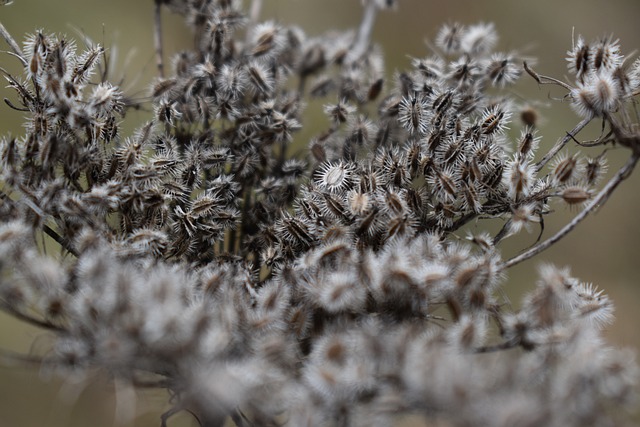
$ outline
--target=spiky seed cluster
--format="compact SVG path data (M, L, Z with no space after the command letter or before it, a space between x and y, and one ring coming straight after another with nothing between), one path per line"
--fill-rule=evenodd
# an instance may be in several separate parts
M572 106L577 113L585 117L596 116L601 117L617 111L621 106L640 86L640 81L632 70L627 70L624 65L625 57L620 51L618 40L614 40L610 37L603 38L588 45L580 35L572 50L567 52L568 69L576 76L576 86L571 92Z
M552 199L574 206L589 202L606 167L604 153L585 160L577 154L538 155L540 137L529 112L522 128L510 120L520 107L499 91L522 75L517 54L493 52L498 37L492 24L446 25L436 36L437 54L411 60L411 68L386 83L381 52L366 39L375 10L395 6L395 1L369 0L361 31L307 37L300 28L246 19L237 0L156 2L184 16L197 35L193 50L176 55L173 76L157 80L151 89L154 118L131 137L120 136L118 123L132 103L103 74L91 76L105 53L99 46L80 54L68 39L39 32L28 39L23 53L27 82L5 73L20 105L29 115L24 137L3 139L0 144L3 190L0 208L0 309L48 330L56 337L46 365L77 371L98 367L126 381L170 388L178 408L188 408L203 425L222 425L228 417L255 425L392 425L401 414L418 414L439 424L470 425L609 425L616 422L616 405L630 398L636 367L623 352L605 349L598 331L612 320L612 305L604 293L555 267L543 266L537 286L518 310L507 309L500 291L506 271L497 246L504 239L542 223ZM578 82L570 94L574 106L590 117L613 114L637 88L639 63L626 72L617 42L606 39L588 46L580 38L569 56ZM309 143L309 154L292 157L291 142L300 126L306 97L325 97L329 127ZM479 231L463 243L456 232L472 220L500 218L504 227L494 236ZM40 252L34 236L47 232L68 256L59 261ZM527 353L503 354L516 346Z

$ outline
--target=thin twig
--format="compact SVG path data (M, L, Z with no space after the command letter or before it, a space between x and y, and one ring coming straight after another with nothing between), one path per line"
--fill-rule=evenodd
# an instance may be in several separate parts
M43 226L43 231L50 237L59 244L62 248L76 257L79 257L79 253L72 247L70 246L69 242L47 225L45 223ZM37 215L42 218L46 217L45 213L32 201L27 198L27 196L23 197L20 201L15 201L8 196L4 191L0 190L0 197L8 203L13 204L19 202L23 203L33 211ZM24 190L22 194L26 194Z
M263 1L264 0L253 0L251 5L249 17L250 21L251 24L255 24L258 20L261 12Z
M541 75L537 73L532 69L529 66L525 60L523 64L525 70L529 75L535 79L537 83L542 85L545 84L551 84L560 86L570 91L574 89L566 83L552 77Z
M599 146L616 140L612 136L614 132L610 132L606 135L600 136L598 139L586 141L579 141L574 137L570 135L572 140L578 145L582 147L589 148Z
M4 311L17 319L33 326L61 333L67 331L65 329L59 326L53 324L47 321L35 318L19 311L10 305L4 302L0 302L0 310Z
M540 171L559 151L563 149L570 140L574 139L575 135L581 131L591 120L585 118L580 122L570 131L563 137L558 140L554 146L539 162L534 165L534 170L536 173Z
M160 79L164 77L163 51L162 40L161 13L161 0L156 0L154 10L154 42L156 54L156 62Z
M47 225L43 225L43 230L46 234L57 242L65 250L73 255L77 258L79 257L79 253L72 247L69 244L67 240L63 238Z
M618 185L624 180L629 177L640 158L640 152L634 152L625 164L615 175L590 203L569 223L550 238L519 255L507 261L502 265L502 269L506 269L511 267L534 256L548 248L566 235L571 231L594 210L606 202Z
M4 100L5 104L9 106L11 108L17 111L24 112L29 112L32 111L27 108L24 108L18 107L12 104L10 100L6 98L4 98Z
M26 61L22 55L22 51L17 43L6 29L0 21L0 36L2 36L9 46L15 55L19 57L24 64L26 64Z
M359 60L367 50L370 42L371 33L372 33L375 21L377 10L377 6L373 0L368 0L366 4L362 20L353 44L347 56L345 61L347 64L351 64Z
M107 80L110 67L110 57L107 53L107 48L103 49L101 54L102 58L102 62L99 62L98 66L101 71L100 74L100 82L105 83ZM105 33L105 28L103 23L102 30L103 46L106 46Z

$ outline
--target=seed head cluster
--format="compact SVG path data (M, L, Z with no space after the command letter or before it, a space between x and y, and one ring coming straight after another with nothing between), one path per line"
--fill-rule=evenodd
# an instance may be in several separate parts
M571 91L570 96L574 110L585 117L592 116L605 116L618 110L626 100L635 95L640 87L636 65L630 69L624 64L625 56L620 53L619 41L608 36L588 45L580 35L572 50L567 52L568 69L576 78L575 86Z
M397 6L395 1L365 0L362 24L357 31L307 35L302 29L244 14L239 0L159 0L155 6L182 15L195 34L193 49L175 54L170 78L162 75L150 86L151 119L130 136L122 135L121 124L130 109L141 106L109 81L108 50L96 45L82 51L68 38L38 30L14 54L25 68L22 77L0 70L16 94L6 104L28 115L24 135L0 139L2 194L0 208L0 309L49 332L54 339L51 350L41 356L44 367L78 374L97 368L127 384L165 388L171 391L173 408L162 418L185 409L203 426L242 425L339 426L388 426L411 414L437 425L616 425L621 419L620 407L633 402L637 368L630 353L608 347L599 333L613 318L613 303L595 286L572 277L569 270L544 264L519 309L511 308L503 293L508 268L521 259L503 260L500 242L523 231L541 228L556 204L583 208L584 215L604 201L640 157L640 138L627 110L640 85L640 66L626 67L618 42L608 38L587 46L581 37L569 53L569 69L576 77L575 88L561 82L574 108L586 121L600 116L612 130L584 150L615 143L631 149L632 164L599 190L607 168L606 147L588 157L562 150L581 128L542 154L536 114L506 91L526 71L542 84L553 79L536 74L516 53L495 52L499 36L491 23L443 25L428 56L412 59L409 69L386 78L381 49L368 40L377 11ZM309 102L324 105L321 130L307 142L298 138ZM488 217L502 226L491 234L480 227ZM522 255L527 259L543 249L544 241Z

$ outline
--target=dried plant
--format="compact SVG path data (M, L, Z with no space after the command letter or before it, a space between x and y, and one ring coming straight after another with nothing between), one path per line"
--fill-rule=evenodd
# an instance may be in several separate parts
M48 353L13 357L67 373L99 368L116 380L132 386L167 388L174 406L160 420L164 427L175 412L188 410L202 426L221 426L231 417L237 426L288 425L384 426L409 413L445 425L528 426L616 425L625 420L620 408L633 403L637 369L631 353L607 346L600 332L612 319L612 303L600 290L571 276L568 269L545 265L519 309L512 309L502 294L508 269L550 247L605 201L634 168L640 156L640 132L634 106L640 87L640 60L627 61L616 39L606 38L589 43L579 37L567 54L572 83L539 74L517 53L496 53L497 35L492 24L442 26L429 57L413 59L411 69L385 80L383 56L369 38L378 10L395 6L395 1L365 0L362 23L356 31L309 36L300 28L259 21L261 0L253 0L248 16L237 0L155 0L158 79L150 90L154 118L132 136L121 136L120 125L134 101L108 80L108 51L97 44L83 51L70 39L40 31L28 37L22 48L0 24L0 33L25 72L19 76L0 70L16 94L6 105L28 114L24 135L1 139L0 308L19 319L48 331L56 340ZM557 85L582 120L546 153L540 153L536 115L504 91L525 73L531 83ZM539 228L556 203L580 208L579 212L562 230L505 261L499 252L502 242L524 230ZM165 68L159 17L163 8L184 16L196 35L193 50L177 53L171 73ZM291 146L302 125L305 103L318 97L325 101L326 127L302 152ZM629 151L628 161L602 185L607 165L605 154L614 145ZM473 231L466 240L458 238L472 220L479 225L498 220L503 227L496 233ZM602 135L594 141L578 141L578 133L592 121L602 123ZM562 151L575 140L590 157ZM54 242L60 249L59 256L44 253Z

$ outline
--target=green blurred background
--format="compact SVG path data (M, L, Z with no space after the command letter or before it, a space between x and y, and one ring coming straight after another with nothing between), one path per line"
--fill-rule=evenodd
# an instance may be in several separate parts
M388 76L409 66L410 58L426 56L429 52L424 40L434 38L440 25L446 23L494 22L500 35L499 49L537 58L537 72L561 78L566 74L566 52L571 46L572 30L589 40L612 34L621 40L622 51L629 54L640 49L640 32L637 19L640 14L640 2L633 0L610 1L594 0L481 1L477 0L451 1L401 0L399 9L379 14L373 37L385 51ZM615 302L617 320L605 333L614 345L640 349L640 335L637 330L640 317L640 217L640 171L636 171L597 214L587 219L578 229L535 260L511 269L507 289L514 301L535 282L537 265L544 261L571 266L573 274L604 289ZM117 57L113 81L124 79L123 87L128 95L145 96L155 72L152 42L152 0L15 0L14 4L0 8L0 20L20 43L26 34L37 29L65 34L78 40L79 47L84 35L105 46ZM75 377L59 379L33 368L18 366L0 366L0 427L57 426L121 426L115 411L132 401L130 392L99 376L87 386ZM361 8L359 0L265 0L262 17L302 27L310 37L329 29L344 29L358 25ZM563 93L537 86L531 78L524 77L511 93L522 103L529 103L540 109L544 149L577 123L578 119L568 105L550 99ZM0 313L0 347L27 353L47 347L48 341L41 331L27 327ZM127 426L159 425L159 414L170 407L166 393L143 391L136 394L136 416ZM190 46L192 35L181 19L163 11L166 63L170 62L170 53ZM1 104L0 109L0 134L20 134L24 115ZM546 222L547 236L575 213L558 206L558 214ZM310 121L321 123L296 136L296 142L304 147L312 134L327 125L323 118L312 115ZM505 258L534 241L537 231L504 247ZM1 54L0 66L19 75L18 60L6 54ZM610 171L615 171L627 154L619 148L610 156ZM194 421L182 414L170 419L170 426L191 426ZM126 118L129 123L139 124L147 117L145 112L134 112ZM0 87L0 96L15 99L10 91ZM583 135L597 135L600 127L594 126ZM131 124L125 127L125 134L135 126ZM0 49L7 49L0 40Z

